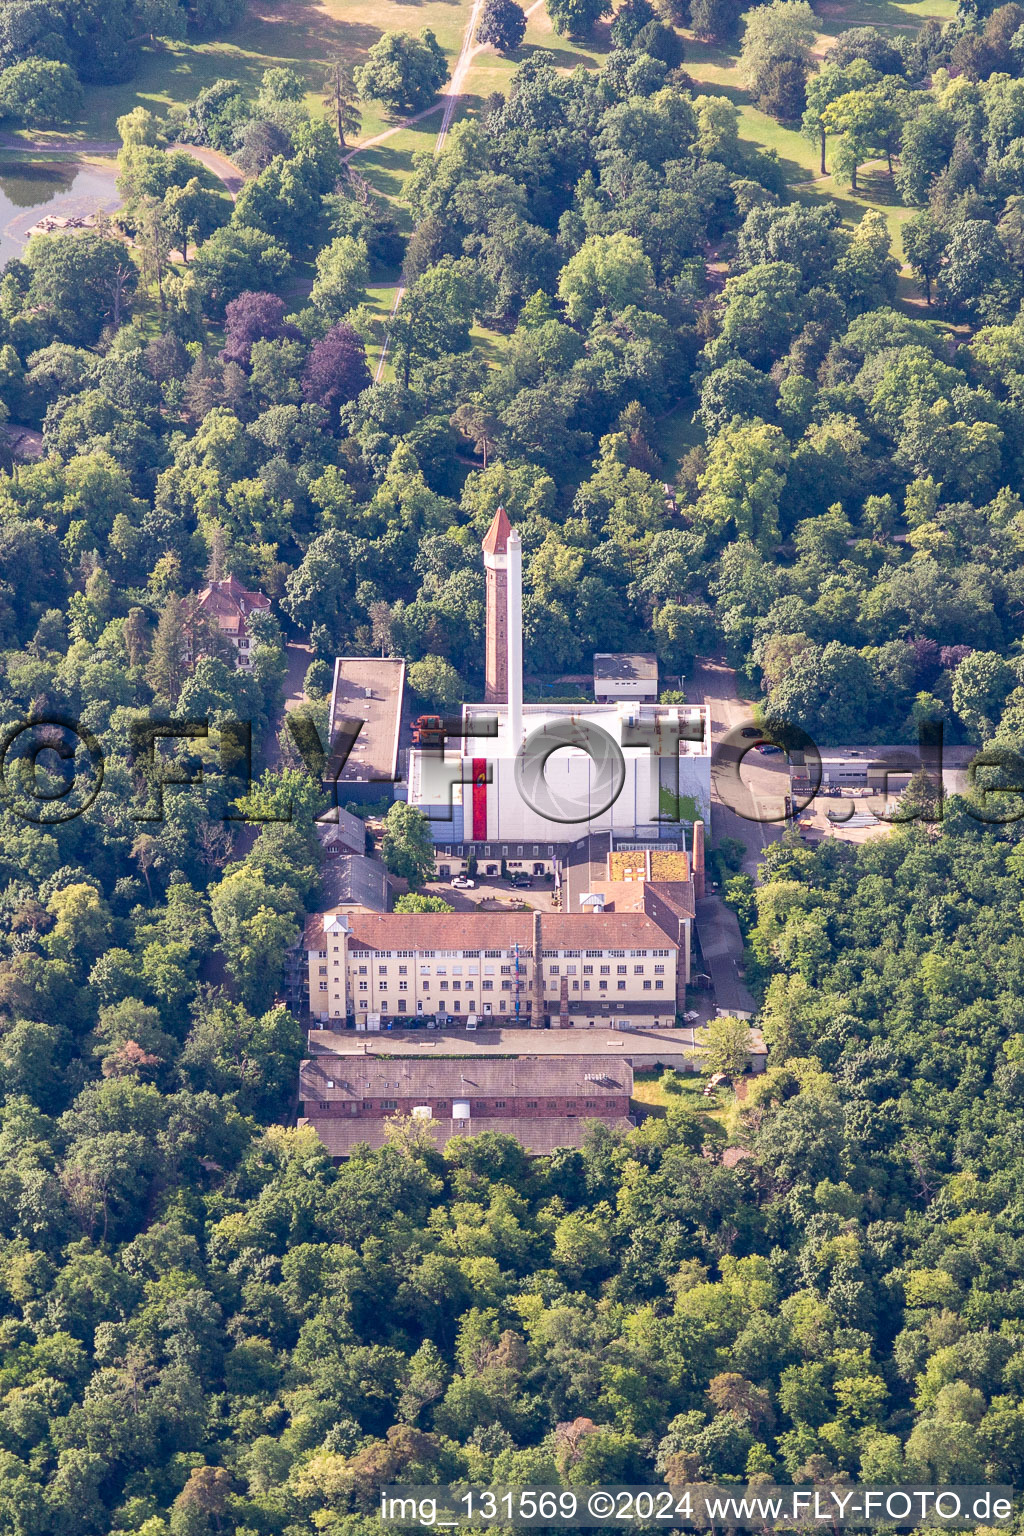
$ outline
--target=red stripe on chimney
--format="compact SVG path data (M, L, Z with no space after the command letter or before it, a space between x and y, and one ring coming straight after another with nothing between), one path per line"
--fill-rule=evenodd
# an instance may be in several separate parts
M487 759L473 759L472 820L472 841L487 841Z

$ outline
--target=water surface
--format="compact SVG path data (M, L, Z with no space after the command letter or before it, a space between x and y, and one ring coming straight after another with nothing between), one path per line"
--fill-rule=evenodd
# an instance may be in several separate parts
M62 216L83 215L100 210L113 211L119 201L116 189L116 168L84 163L70 159L62 163L31 163L4 158L0 152L0 266L21 255L27 242L29 230L45 215L54 214Z

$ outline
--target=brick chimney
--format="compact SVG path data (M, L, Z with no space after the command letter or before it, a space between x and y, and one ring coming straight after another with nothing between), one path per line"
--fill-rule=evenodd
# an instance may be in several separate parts
M486 600L485 681L485 703L506 702L508 698L508 569L507 544L511 526L504 508L499 506L482 544L485 573Z
M692 875L694 894L697 899L703 898L705 894L705 828L702 819L694 822L693 831L692 856Z
M531 1019L532 1028L544 1028L545 1016L544 988L542 958L542 923L540 911L535 911L533 917L533 1003Z

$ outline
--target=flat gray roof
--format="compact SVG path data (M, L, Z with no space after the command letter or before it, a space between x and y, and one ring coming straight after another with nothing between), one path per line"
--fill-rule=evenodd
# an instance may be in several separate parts
M716 1007L722 1012L748 1018L757 1012L757 1004L739 973L738 958L742 958L743 948L737 917L717 896L708 896L696 901L696 925L702 953L713 984Z
M394 780L396 776L405 681L405 660L400 658L360 657L336 658L329 721L329 733L331 741L344 720L357 719L363 723L338 780L339 784Z
M316 1054L300 1063L300 1098L307 1103L363 1102L383 1096L403 1099L420 1097L481 1099L504 1094L510 1098L537 1097L558 1098L589 1095L606 1098L632 1094L633 1076L629 1061L620 1057L610 1063L606 1057L592 1052L584 1055L550 1057L482 1058L473 1063L441 1055L409 1057L397 1061L372 1055L346 1056L343 1067L336 1064L340 1058Z
M593 659L595 679L607 680L618 679L658 681L658 663L655 654L641 653L624 654L612 653L595 653Z
M309 1030L310 1055L410 1057L565 1056L599 1055L608 1059L654 1059L663 1051L699 1054L692 1027L651 1027L624 1029L577 1024L569 1029L494 1028L468 1032L463 1028L391 1030L381 1032ZM765 1050L759 1031L752 1031L751 1049L755 1055Z

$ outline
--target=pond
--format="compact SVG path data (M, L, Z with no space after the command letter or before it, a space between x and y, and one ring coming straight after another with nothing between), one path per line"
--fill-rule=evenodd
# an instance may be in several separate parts
M22 254L31 228L46 215L72 216L93 213L100 209L111 211L118 206L115 168L70 159L61 163L31 163L0 159L0 267Z

